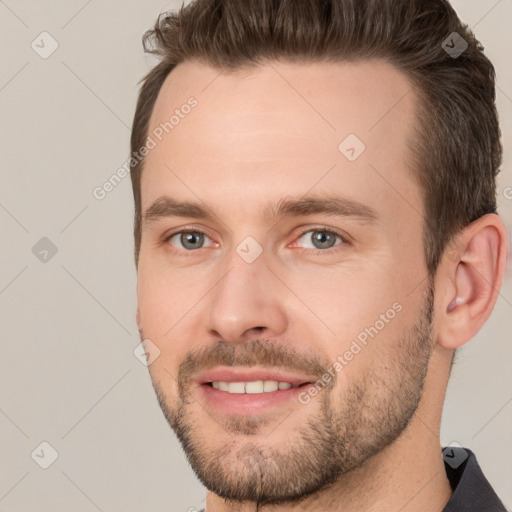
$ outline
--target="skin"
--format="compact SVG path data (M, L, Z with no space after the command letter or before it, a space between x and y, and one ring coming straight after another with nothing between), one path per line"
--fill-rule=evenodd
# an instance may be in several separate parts
M506 256L506 230L497 215L486 215L465 228L447 250L433 279L432 324L427 321L429 282L421 238L424 210L421 192L408 164L408 141L414 134L416 97L406 76L383 61L348 63L273 63L228 74L191 60L176 67L162 86L150 121L150 132L194 95L199 105L148 153L141 183L143 213L163 195L207 205L217 213L212 220L177 217L161 218L143 226L138 273L137 321L142 339L150 339L161 351L148 370L167 420L196 455L195 466L221 462L222 479L232 486L281 474L272 470L285 456L301 457L294 448L305 442L304 455L314 451L306 442L315 435L306 426L330 412L335 419L327 432L346 441L347 467L338 468L338 479L304 497L303 501L265 502L227 500L210 490L207 495L206 512L249 511L441 511L452 494L442 461L439 435L441 416L452 353L476 334L494 307L503 278ZM218 341L254 368L271 368L272 355L286 351L290 366L304 371L311 360L328 367L347 351L358 334L374 324L395 302L403 307L336 376L331 385L305 404L292 400L279 410L240 417L223 413L209 405L190 380L196 373L184 370L184 361L191 358L201 366L201 354L214 352ZM376 210L375 221L321 214L265 220L261 214L266 203L305 195L346 197ZM365 143L367 149L352 163L338 150L339 143L352 133ZM311 233L324 228L339 231L342 237L328 253L312 244ZM206 233L202 249L187 250L173 234L186 229ZM235 249L250 235L261 245L262 254L251 264L243 260ZM259 365L257 346L264 346L266 356ZM389 410L398 415L393 430ZM357 401L356 388L365 390Z

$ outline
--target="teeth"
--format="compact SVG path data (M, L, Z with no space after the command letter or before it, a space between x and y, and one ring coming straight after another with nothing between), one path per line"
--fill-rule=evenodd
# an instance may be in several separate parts
M245 386L245 392L248 393L260 393L264 392L264 385L263 381L259 380L261 381L246 382L248 383L239 383L242 384L242 390ZM230 384L229 392L233 392Z
M258 380L260 381L242 382L230 382L216 381L212 382L213 388L231 393L242 394L244 393L251 394L269 392L280 390L285 390L291 388L293 384L286 382L281 382L270 380Z
M275 391L279 389L279 383L276 381L264 381L263 386L263 392L270 392ZM280 383L283 384L285 383Z
M217 382L218 386L218 390L219 389L223 391L227 391L229 390L229 386L227 382Z
M228 384L228 392L230 393L234 393L241 394L245 393L245 383L241 382L233 382Z

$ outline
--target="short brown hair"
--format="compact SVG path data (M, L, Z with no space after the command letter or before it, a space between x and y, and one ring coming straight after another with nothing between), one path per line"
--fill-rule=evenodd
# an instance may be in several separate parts
M196 0L174 12L160 14L153 29L143 35L143 50L160 56L161 60L143 79L134 118L131 139L131 151L136 152L145 144L152 110L163 82L177 64L193 59L218 69L236 70L279 60L292 62L321 61L335 62L376 58L385 59L406 75L414 86L418 100L415 144L411 147L415 174L423 192L425 215L423 238L426 266L434 274L447 243L464 227L486 213L496 213L496 178L502 158L499 123L495 103L495 72L481 45L466 24L462 23L447 0ZM137 267L141 238L141 200L140 181L144 163L142 158L132 169L131 175L135 204L135 260ZM445 49L455 45L454 32L469 45L457 58Z

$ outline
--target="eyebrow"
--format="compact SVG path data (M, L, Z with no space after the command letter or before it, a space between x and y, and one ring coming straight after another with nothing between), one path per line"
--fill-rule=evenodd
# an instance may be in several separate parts
M322 214L339 217L351 217L370 222L375 221L378 217L376 210L359 202L347 198L328 196L317 197L312 195L298 198L284 198L275 203L267 203L263 209L263 219L269 223L281 217L298 217L316 214ZM161 196L143 213L143 225L148 225L161 219L172 217L187 217L206 220L212 220L219 217L213 210L201 204L187 201L180 201L168 196Z

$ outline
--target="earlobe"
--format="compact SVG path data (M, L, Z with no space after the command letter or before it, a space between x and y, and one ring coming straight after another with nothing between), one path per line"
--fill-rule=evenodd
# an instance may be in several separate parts
M478 219L465 228L458 236L451 249L446 250L441 263L442 270L439 274L440 280L435 287L442 290L443 303L439 307L440 317L438 321L438 340L440 345L447 349L457 349L475 336L490 315L495 305L504 276L507 250L506 231L501 219L497 215L489 214ZM454 244L458 249L453 249Z

